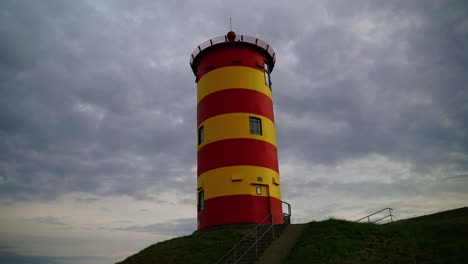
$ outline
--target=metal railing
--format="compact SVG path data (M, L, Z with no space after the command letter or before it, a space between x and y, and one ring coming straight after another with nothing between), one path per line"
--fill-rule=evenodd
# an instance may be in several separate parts
M275 238L275 224L282 218L284 224L290 224L291 210L291 206L289 203L282 201L280 205L275 208L240 240L239 242L217 261L216 264L227 263L231 263L235 264L241 261L244 256L251 250L255 247L255 255L258 259L259 250L258 243L271 229L273 238ZM273 219L273 214L279 210L283 208L283 204L287 205L287 209L288 213L284 213L280 215ZM259 230L263 227L268 227L264 230ZM253 243L248 243L252 240L253 238ZM268 223L270 219L271 219L271 223Z
M236 35L235 40L234 38L233 42L242 42L252 44L266 51L272 58L274 64L276 60L276 59L274 50L272 49L270 45L260 39L245 35ZM219 44L228 42L232 42L226 37L228 36L219 36L221 37L216 37L207 41L206 41L201 44L191 53L190 64L191 65L193 65L193 62L195 58L200 52L209 47Z
M395 216L391 213L393 213L393 209L391 208L385 208L383 209L378 211L364 217L355 221L355 222L359 222L367 218L368 223L377 223L389 217L390 217L390 221L393 222L393 217ZM373 221L371 221L370 216L372 216L380 213L388 210L388 214L386 215L385 216Z

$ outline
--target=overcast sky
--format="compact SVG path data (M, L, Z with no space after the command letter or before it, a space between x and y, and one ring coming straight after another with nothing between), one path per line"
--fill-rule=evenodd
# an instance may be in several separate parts
M1 0L0 5L0 263L111 264L158 241L191 233L196 227L196 85L189 64L190 52L203 41L226 33L229 29L229 16L233 17L233 29L238 33L257 37L271 44L278 57L272 77L283 199L292 204L294 223L325 219L331 216L354 220L384 207L393 207L397 219L451 209L468 205L468 6L467 0L305 1L123 1Z

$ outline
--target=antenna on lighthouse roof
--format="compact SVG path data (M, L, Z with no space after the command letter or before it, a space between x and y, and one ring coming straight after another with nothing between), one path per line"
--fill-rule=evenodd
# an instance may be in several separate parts
M226 39L232 42L233 41L235 41L236 37L236 33L232 31L232 17L230 17L230 30L227 34L226 37L228 38Z

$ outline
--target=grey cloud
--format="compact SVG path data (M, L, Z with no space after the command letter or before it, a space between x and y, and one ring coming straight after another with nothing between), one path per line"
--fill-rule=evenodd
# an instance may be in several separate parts
M94 193L99 195L126 194L140 198L148 198L148 186L155 186L161 191L168 185L173 186L171 177L180 174L191 174L190 169L195 163L193 134L195 92L186 54L177 49L169 48L182 43L175 36L160 43L157 34L143 34L157 17L151 15L145 27L133 27L132 23L115 25L117 19L125 19L128 14L117 8L115 14L99 5L93 6L83 3L64 4L58 0L36 6L14 1L3 2L2 19L7 22L0 30L13 43L24 43L1 48L1 53L11 57L1 72L1 108L0 143L2 147L0 169L2 177L0 188L4 199L51 199L66 192L75 191ZM164 67L151 68L150 61L157 63L165 62ZM145 12L138 10L136 16L144 17ZM182 71L175 71L180 65L184 66ZM188 188L179 183L174 187ZM15 67L8 64L18 62Z
M62 218L52 217L50 216L46 217L38 217L26 220L42 224L57 226L62 227L67 226L67 224L60 219Z
M310 173L292 175L282 174L282 195L293 204L312 193L315 198L328 200L309 203L293 215L304 219L380 206L388 201L372 201L377 197L386 197L402 216L422 211L415 203L405 203L405 199L418 195L425 197L466 194L466 182L468 146L468 95L466 91L468 58L467 1L322 1L298 1L293 5L282 2L250 1L212 2L206 5L196 1L69 1L49 0L40 2L3 0L0 4L0 199L2 204L28 200L38 202L56 199L62 195L77 192L76 201L95 202L104 197L123 195L163 204L195 204L196 167L196 87L188 62L190 52L203 41L226 33L231 15L236 33L258 37L270 43L277 52L277 63L272 76L280 167L287 162L324 166L333 170L345 161L364 159L373 155L384 156L387 161L408 164L410 179L400 179L396 170L376 179L350 183L336 179L336 174L324 179ZM113 231L144 232L174 236L187 234L196 229L195 219L180 219L175 221L118 228ZM66 222L61 218L43 217L30 220L59 227ZM53 243L71 246L90 244L72 239ZM177 197L172 201L164 200L159 194L169 192ZM45 238L37 238L33 243L42 244ZM66 261L53 258L49 263ZM385 184L386 177L396 178Z
M0 263L17 264L22 264L26 263L31 264L58 264L81 263L85 263L94 262L98 260L103 260L107 258L96 256L60 256L62 257L54 256L50 256L32 255L24 254L17 252L18 248L7 246L0 246Z
M187 235L191 233L196 230L196 218L188 218L186 219L179 219L142 226L133 226L118 228L113 228L112 230L118 231L139 232L150 233L169 236L174 236Z
M468 59L464 50L468 40L468 31L455 31L464 25L466 19L458 15L450 19L453 10L466 8L465 3L453 1L438 5L416 6L399 2L389 10L387 5L375 6L367 4L365 9L350 11L352 18L336 14L331 25L318 25L296 42L291 50L297 60L293 66L294 75L288 77L280 72L276 84L276 98L280 152L294 153L310 161L327 164L333 164L338 161L377 153L399 160L412 162L417 170L431 170L433 165L450 164L457 167L462 171L467 169L465 161L450 159L450 152L466 153L468 145L465 120L468 115L466 104L468 98L465 89L467 78L462 72L466 70ZM365 16L375 23L369 37L381 38L376 42L365 40L352 29L353 17ZM326 134L315 128L328 127L334 124L336 129ZM297 122L307 122L298 128L290 124L290 118ZM353 3L353 7L360 6Z
M11 246L6 245L0 245L0 251L10 250L16 248Z
M465 194L468 187L468 182L463 183L459 181L452 181L453 177L450 181L445 180L430 181L403 180L391 183L386 183L366 181L354 183L345 183L330 181L322 179L293 183L283 182L284 189L291 190L284 198L293 199L303 197L304 194L327 190L328 192L333 193L337 196L344 197L348 196L350 197L370 199L387 197L388 198L399 198L410 197L415 195L424 196L431 196L431 194L443 192Z
M14 1L2 1L0 32L8 40L0 44L0 194L2 200L54 199L63 194L76 191L101 196L128 195L136 199L157 199L157 194L171 189L184 195L194 190L196 178L192 169L195 165L195 83L188 64L188 56L195 46L208 38L226 33L229 15L233 17L235 31L263 38L277 50L278 62L272 76L278 134L279 153L282 161L290 155L309 163L333 166L344 160L380 154L395 160L410 162L416 171L431 171L436 166L444 166L463 173L466 169L466 159L453 157L453 153L468 154L466 91L467 41L466 18L462 15L467 5L462 1L429 2L425 1L389 1L385 3L336 1L323 3L306 1L285 7L280 3L212 3L209 13L198 2L171 3L114 1L110 4L98 1L65 3L58 1L36 4ZM192 199L182 195L177 203L191 203Z
M8 252L0 251L0 263L17 264L29 263L32 264L64 264L60 262L59 262L54 258L56 257L38 256L26 256L10 252Z
M458 175L447 177L447 180L451 181L455 180L453 181L463 181L468 180L468 174L462 174Z
M22 264L26 263L31 264L58 264L81 263L87 263L94 262L98 260L102 260L107 258L92 256L84 256L68 257L46 256L41 256L25 255L13 252L0 251L0 263L17 264Z

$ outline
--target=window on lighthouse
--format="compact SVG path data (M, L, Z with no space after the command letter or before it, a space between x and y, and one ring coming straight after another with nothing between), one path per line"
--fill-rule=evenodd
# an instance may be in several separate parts
M257 195L261 195L262 194L261 187L256 187L256 193Z
M202 144L204 140L204 129L202 125L198 130L198 145Z
M250 133L253 134L262 135L262 128L261 119L256 117L249 117L250 125Z
M199 192L198 193L198 211L200 211L204 209L204 192L203 190Z
M264 63L264 73L265 79L265 83L271 90L271 83L270 74L269 70L268 65L265 61Z

